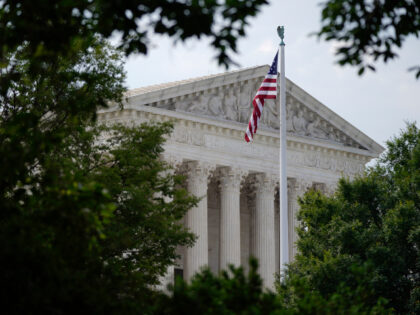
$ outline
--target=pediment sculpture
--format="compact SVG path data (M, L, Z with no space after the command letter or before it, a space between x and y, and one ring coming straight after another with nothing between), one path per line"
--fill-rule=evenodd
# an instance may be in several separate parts
M227 85L205 91L188 94L179 98L170 100L159 106L171 110L188 112L219 119L248 123L252 110L252 101L261 83L260 77L255 79L245 81L235 84ZM297 100L292 95L287 94L286 103L286 127L288 134L326 140L339 143L348 146L363 148L352 139L323 119L315 112L311 110ZM279 106L277 101L273 100L266 100L261 119L261 126L266 128L279 130Z

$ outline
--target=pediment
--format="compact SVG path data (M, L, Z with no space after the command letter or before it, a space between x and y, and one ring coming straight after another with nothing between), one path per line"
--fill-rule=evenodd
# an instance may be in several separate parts
M252 101L268 69L268 65L189 80L160 85L129 91L128 96L128 102L131 106L142 105L156 107L179 112L186 112L216 120L231 121L247 124L252 111ZM384 150L381 146L333 112L291 81L287 80L286 92L287 132L289 136L308 138L369 151L378 155ZM279 130L279 103L275 100L267 100L265 104L261 119L260 129Z

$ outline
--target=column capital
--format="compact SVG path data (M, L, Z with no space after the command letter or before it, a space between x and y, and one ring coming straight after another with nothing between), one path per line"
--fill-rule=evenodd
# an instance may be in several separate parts
M275 189L279 181L279 176L276 174L263 173L259 173L254 175L255 181L255 191L258 193L267 193L265 192L272 193L274 197L274 195Z
M229 189L240 190L241 185L243 182L245 178L248 173L248 171L240 168L234 167L222 167L217 170L217 174L219 179L219 185L220 189L227 190Z
M289 194L293 200L294 200L299 193L299 190L301 186L304 187L310 187L306 185L308 184L300 185L300 184L296 178L288 178L287 183L288 196ZM303 190L306 191L306 188Z
M178 172L179 172L182 166L183 161L182 157L170 154L164 154L163 156L162 154L162 159L166 164L166 168L164 172L162 174L168 175L169 174L173 175Z
M179 156L165 153L165 154L162 155L162 159L175 170L180 168L181 167L183 162L183 158Z
M210 178L210 177L216 168L216 165L211 163L200 161L190 161L186 163L185 162L185 166L184 171L187 177L188 182L189 181L194 180L204 184L205 183L207 184Z
M295 181L295 190L298 196L299 196L303 195L306 191L312 187L312 181L304 178L296 178Z
M326 190L325 193L328 195L332 195L336 192L337 188L337 182L328 182L330 183L326 183L326 188L325 186Z

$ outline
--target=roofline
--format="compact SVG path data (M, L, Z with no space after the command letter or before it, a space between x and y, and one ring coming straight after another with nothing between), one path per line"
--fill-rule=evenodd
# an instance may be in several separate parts
M128 107L150 104L163 101L188 94L195 93L219 87L222 85L227 85L260 77L264 77L270 65L261 65L212 75L194 78L186 80L171 82L167 88L164 84L149 86L151 88L156 86L157 90L147 90L146 86L143 91L137 94L130 95L130 90L126 95L126 100ZM314 111L336 128L342 131L378 156L386 149L326 106L292 81L286 77L286 91L306 106ZM139 89L134 89L133 92Z

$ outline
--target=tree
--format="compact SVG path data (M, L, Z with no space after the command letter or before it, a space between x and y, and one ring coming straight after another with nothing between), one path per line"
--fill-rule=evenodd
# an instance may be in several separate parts
M291 299L295 298L293 282L298 279L306 284L309 289L320 293L322 297L328 298L334 295L340 287L345 286L352 292L364 292L358 295L366 305L374 306L382 297L388 301L387 307L392 308L398 314L418 314L420 310L419 293L420 281L419 256L420 233L420 132L414 124L409 124L400 136L387 142L387 152L381 157L376 166L369 169L366 175L352 181L341 179L335 196L327 197L316 191L308 192L300 202L301 206L298 216L302 226L298 229L299 239L297 243L298 251L295 262L291 264L285 278L283 289L288 292ZM355 295L349 295L350 300L354 299Z
M336 52L339 65L351 65L359 68L359 76L367 69L375 70L374 63L382 59L385 63L397 57L396 49L402 47L404 40L411 35L418 38L420 30L420 0L412 0L393 1L385 0L329 0L322 3L322 26L317 35L327 41L337 41L340 45ZM420 78L420 66L416 65L409 69L416 72L416 78Z
M30 47L32 56L37 59L54 58L58 54L66 54L72 49L76 41L84 40L88 46L92 35L98 34L105 38L109 38L116 33L122 36L121 47L128 54L133 52L146 53L150 40L150 33L166 35L177 41L183 41L193 38L209 37L212 46L216 49L218 62L226 66L232 62L230 55L231 51L236 52L236 45L237 39L245 35L245 28L248 23L247 19L256 15L262 6L269 2L265 0L231 0L227 1L201 0L149 0L145 1L131 0L120 1L114 0L80 0L64 1L44 0L35 2L20 0L5 0L0 2L0 35L2 47L0 51L0 59L4 59L4 54L15 49L25 43Z
M295 290L300 295L295 306L290 306L285 296L278 295L268 290L263 289L261 279L257 271L258 265L256 259L250 259L250 272L245 274L243 269L230 266L229 271L224 271L216 276L207 269L203 270L193 278L190 285L181 279L177 279L170 295L161 294L155 297L153 305L149 312L153 314L283 314L287 315L304 314L386 314L386 310L381 303L369 308L362 303L360 298L355 304L350 304L345 294L337 294L329 299L325 299L319 294L300 284L296 283Z
M236 49L236 39L244 35L248 17L255 15L266 0L209 1L205 0L145 1L112 1L88 0L27 2L29 1L0 1L0 164L0 260L2 270L0 295L5 309L14 312L75 313L79 311L95 313L124 312L140 312L143 300L151 295L150 287L174 259L176 245L191 245L194 237L177 222L196 201L178 187L181 179L170 175L162 176L168 167L158 160L164 137L171 129L168 125L131 128L99 129L108 134L107 142L99 143L99 132L94 125L96 111L111 104L122 105L124 86L124 75L121 59L123 53L147 52L149 32L168 36L183 41L195 37L207 36L217 51L219 63L227 65L231 62L229 54ZM116 51L104 41L116 33L121 36L121 50Z
M219 61L227 65L229 49L235 50L237 38L244 36L248 17L255 15L267 1L238 0L222 2L216 1L180 0L144 1L140 4L136 1L108 1L92 0L56 1L46 0L34 2L5 0L0 2L0 108L1 114L0 149L3 165L14 164L16 169L4 168L0 174L0 190L10 189L19 181L24 182L26 169L33 166L39 155L52 149L66 133L66 129L61 129L63 120L93 119L98 108L106 107L110 103L122 104L123 83L124 77L117 54L100 42L116 33L122 34L121 49L127 54L135 52L147 53L148 32L167 35L176 40L186 40L193 37L208 36L213 40L212 44L219 52Z
M231 266L229 271L224 271L218 276L213 274L208 268L195 275L189 284L179 278L175 282L171 295L162 294L155 301L151 314L271 314L281 310L281 303L274 293L270 292L264 292L261 279L258 274L257 269L258 265L256 260L250 260L250 273L246 276L242 267L238 268Z
M19 182L24 183L27 175L30 171L43 161L43 156L52 150L66 135L73 127L95 118L96 109L107 107L109 101L121 106L123 97L125 73L123 69L122 54L97 37L87 49L78 51L66 57L60 57L53 61L42 63L40 71L33 73L27 45L23 46L7 56L8 66L0 70L0 83L5 78L12 78L11 84L0 85L1 92L0 97L0 161L1 165L13 165L13 167L1 167L0 172L0 188L1 192L11 191Z
M267 1L238 0L222 2L210 0L142 1L108 1L92 0L56 1L46 0L33 2L4 0L0 2L0 109L2 116L2 127L0 135L0 145L6 146L0 152L6 160L2 161L5 166L15 163L18 170L4 169L8 174L0 174L1 180L9 188L14 186L24 175L21 170L38 158L39 151L49 150L66 134L66 130L58 130L64 117L67 119L94 118L98 108L106 107L110 103L122 104L123 83L124 77L122 70L117 63L117 54L109 50L109 46L99 46L97 42L110 37L117 33L121 35L121 51L127 54L135 52L147 53L148 32L171 36L174 40L186 40L193 37L207 36L212 39L212 45L219 51L218 58L221 63L228 65L230 61L228 54L230 50L236 51L236 39L244 35L248 17L254 16ZM49 125L54 125L54 129L43 128L40 121L45 113L43 109L47 109ZM19 113L11 116L13 106L20 109ZM37 97L22 99L29 93L35 93ZM18 105L8 104L19 101ZM52 96L58 98L52 102Z
M191 246L195 237L183 227L180 220L197 200L188 195L185 189L179 188L182 178L166 172L170 167L158 158L163 150L164 136L170 132L171 126L167 124L132 127L116 126L112 127L78 126L70 130L63 142L43 158L42 167L32 174L28 174L25 183L16 187L8 200L15 208L3 208L1 214L0 234L2 299L17 313L37 312L60 313L89 312L93 313L138 312L152 295L151 286L158 283L158 279L176 259L176 246Z
M98 38L91 47L74 55L57 59L55 63L43 63L43 71L35 76L26 57L27 47L22 47L9 57L14 65L8 73L18 73L18 78L1 99L0 142L1 175L0 184L0 263L2 267L0 296L5 309L13 313L41 312L46 313L86 312L99 313L122 311L133 312L140 309L143 301L152 294L150 288L174 261L176 245L192 245L194 237L180 225L179 220L196 201L180 188L181 178L168 174L168 165L159 160L165 136L172 130L169 124L145 125L130 128L121 126L107 127L94 125L94 109L111 101L117 104L121 102L124 89L122 81L124 77L120 53Z

